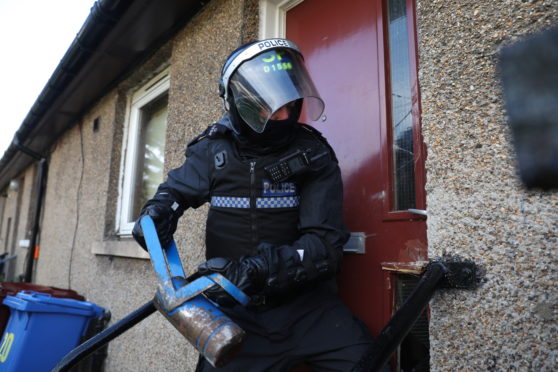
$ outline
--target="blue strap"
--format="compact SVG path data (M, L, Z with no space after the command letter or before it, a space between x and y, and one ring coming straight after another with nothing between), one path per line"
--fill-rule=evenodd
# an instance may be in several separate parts
M175 299L184 302L208 289L216 284L220 286L236 300L242 305L246 305L251 300L248 296L231 282L223 276L217 273L201 277L188 284L183 286L176 290L170 287L172 284L171 277L176 276L186 277L181 262L181 260L174 240L163 250L157 235L155 226L151 217L145 215L140 221L145 240L151 259L154 269L164 287L165 294L165 298L173 297Z
M158 237L154 223L151 217L145 215L140 221L146 244L154 269L161 283L170 283L171 279L168 270L165 257Z
M251 299L247 295L224 276L218 273L213 273L208 276L209 280L210 279L215 283L219 285L229 294L237 301L244 306L248 304Z
M169 266L170 272L172 277L180 276L185 278L186 277L176 245L173 239L165 249L166 253L167 261Z

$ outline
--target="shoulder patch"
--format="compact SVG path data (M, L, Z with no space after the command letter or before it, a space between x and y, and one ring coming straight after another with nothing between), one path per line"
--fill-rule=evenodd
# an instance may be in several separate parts
M208 130L207 137L212 138L220 137L230 130L229 128L223 125L219 124L216 123L209 127Z
M189 147L197 143L205 138L216 138L221 137L229 130L226 126L219 124L213 124L205 129L203 132L194 138L188 143L187 147Z
M192 139L187 145L185 153L187 157L191 155L192 149L190 148L203 140L207 138L212 139L221 137L225 135L229 130L226 126L219 124L215 123L215 124L209 126L200 134Z

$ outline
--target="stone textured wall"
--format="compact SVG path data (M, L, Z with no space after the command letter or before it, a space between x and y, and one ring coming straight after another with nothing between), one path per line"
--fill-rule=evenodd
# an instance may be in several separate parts
M498 76L497 54L500 47L521 37L558 23L558 0L535 1L506 0L500 1L467 1L417 0L417 7L423 135L428 148L427 173L427 187L429 256L458 255L473 260L487 271L484 281L476 292L449 290L439 293L431 303L431 367L432 371L477 370L553 371L558 369L558 294L556 290L558 267L558 193L525 192L518 180L508 126L506 122Z
M0 248L2 253L6 253L11 257L15 252L16 246L19 239L17 235L18 216L18 201L21 197L21 191L8 187L1 192L2 204L1 226L0 233ZM13 261L8 262L5 271L5 280L11 281L14 280L15 270L17 263Z
M14 281L19 281L19 277L25 274L26 271L28 255L31 248L20 245L21 240L30 240L31 236L35 205L35 200L32 196L36 188L36 166L31 166L22 173L19 178L20 184L18 193L22 194L17 196L21 198L21 202L18 206L17 226L12 244L15 244L14 254L18 256L10 265L9 273L12 277ZM15 219L12 223L13 228Z
M30 240L31 237L32 221L34 210L34 199L30 196L33 194L36 184L35 178L36 170L36 166L31 166L13 179L17 185L13 188L9 186L0 194L2 201L0 205L0 253L7 253L7 257L15 255L17 257L7 262L4 270L5 276L4 280L9 281L18 281L19 276L25 273L27 262L28 247L20 246L21 240Z

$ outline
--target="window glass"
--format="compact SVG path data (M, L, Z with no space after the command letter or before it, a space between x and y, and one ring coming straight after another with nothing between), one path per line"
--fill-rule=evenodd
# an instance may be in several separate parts
M123 175L121 179L121 185L118 209L118 223L117 230L120 235L130 235L132 230L141 209L147 200L154 195L158 186L163 180L166 128L167 130L168 94L170 83L170 77L167 69L157 75L137 90L130 96L127 123L127 128L123 144L125 151L121 170Z
M151 102L141 108L139 116L140 123L139 128L139 145L136 162L136 175L134 185L134 199L132 213L133 216L138 216L141 209L145 202L152 197L155 193L159 184L163 182L163 177L166 127L167 121L167 115L168 95L166 94Z
M408 28L408 22L406 10L406 0L388 0L388 25L390 60L391 104L393 167L393 180L394 210L404 210L415 207L415 175L413 141L412 94L411 85Z

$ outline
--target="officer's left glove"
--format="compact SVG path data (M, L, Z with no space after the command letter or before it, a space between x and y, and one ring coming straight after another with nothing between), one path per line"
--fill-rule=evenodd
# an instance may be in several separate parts
M268 271L268 265L264 258L260 256L243 257L238 260L231 260L224 258L213 258L201 264L198 268L198 273L202 275L207 275L213 273L219 273L225 277L241 290L249 296L256 294L262 290ZM217 285L204 292L210 299L222 306L230 307L235 304L233 298L221 287Z
M147 248L144 235L141 226L141 219L145 216L150 216L154 222L158 237L163 248L170 243L173 237L174 232L176 231L178 218L176 216L173 209L169 206L165 204L152 204L144 207L140 213L139 217L135 222L132 234L135 240L140 244L143 249L147 251Z

